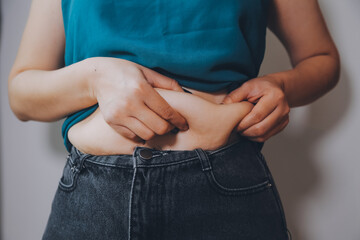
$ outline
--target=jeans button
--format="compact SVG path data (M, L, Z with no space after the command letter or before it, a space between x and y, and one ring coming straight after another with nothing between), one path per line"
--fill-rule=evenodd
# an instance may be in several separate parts
M139 153L140 157L147 160L152 158L153 155L151 150L149 149L141 149Z

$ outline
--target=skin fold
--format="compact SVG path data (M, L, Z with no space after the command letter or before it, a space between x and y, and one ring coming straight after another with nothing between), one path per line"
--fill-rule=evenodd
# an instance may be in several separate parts
M8 78L8 94L10 107L17 118L22 121L31 121L53 122L64 118L70 114L98 103L100 109L81 123L74 126L71 130L71 140L76 144L93 141L106 147L102 149L86 149L85 144L81 145L84 150L102 153L123 151L121 135L133 141L138 137L148 140L147 144L161 148L190 148L190 146L180 144L182 138L180 134L164 143L165 137L153 139L154 134L163 135L169 131L172 125L186 131L186 121L163 100L152 87L177 91L181 89L177 82L144 66L122 59L106 57L92 57L68 66L64 65L65 33L60 0L33 0L28 19L16 58ZM306 105L321 97L335 87L339 80L340 66L340 57L326 25L317 0L290 1L286 0L270 0L268 19L268 27L285 47L293 68L289 70L272 73L249 80L227 95L208 95L201 93L197 95L207 100L222 98L225 104L230 104L247 101L256 104L249 113L241 120L236 128L239 134L253 141L263 142L283 130L289 122L290 108ZM177 111L184 115L193 108L198 110L188 117L190 121L198 121L206 124L215 118L212 114L213 110L199 112L200 108L192 102ZM198 141L198 145L209 149L219 144L203 144ZM123 147L129 151L135 144ZM107 140L104 136L114 136ZM85 124L89 128L80 128ZM110 143L117 145L114 149ZM102 122L101 114L106 123ZM214 125L211 129L218 129ZM227 116L232 117L234 112ZM197 144L191 143L193 147Z
M188 131L180 131L176 134L169 132L163 135L157 135L144 143L139 143L124 137L118 133L105 122L103 117L99 108L87 118L76 124L69 130L68 135L70 142L82 152L94 155L131 154L135 146L143 146L163 150L192 150L200 147L206 150L214 150L228 143L230 139L236 139L236 132L233 131L235 126L250 112L254 105L246 101L230 104L221 104L216 103L224 96L220 95L216 96L208 93L202 94L198 92L191 94L184 92L180 92L158 88L154 89L177 111L187 120L189 127Z

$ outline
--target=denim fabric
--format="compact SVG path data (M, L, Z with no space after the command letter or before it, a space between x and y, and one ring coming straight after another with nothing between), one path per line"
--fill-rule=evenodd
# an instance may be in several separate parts
M69 155L52 204L52 209L42 240L83 240L101 239L108 240L228 240L289 240L283 207L273 179L261 150L262 144L251 141L241 137L239 140L216 150L210 151L199 148L187 151L161 150L136 146L131 154L97 156L83 153L73 146Z

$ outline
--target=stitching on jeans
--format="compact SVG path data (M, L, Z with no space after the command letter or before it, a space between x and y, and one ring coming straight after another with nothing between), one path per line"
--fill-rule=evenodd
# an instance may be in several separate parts
M239 188L228 188L221 185L217 180L214 175L212 171L210 173L215 183L222 189L228 191L245 191L250 190L261 187L265 185L266 185L270 186L267 184L269 184L269 180L267 180L261 183L247 187Z
M127 168L131 168L133 167L119 164L112 164L99 162L91 158L96 157L96 155L93 155L80 152L79 151L75 146L74 148L77 153L79 158L82 155L87 155L86 160L88 162L99 165L111 167ZM155 164L147 165L143 165L139 164L137 167L147 168L152 167L158 167L174 165L196 160L199 158L197 157L191 157L179 161L168 163ZM206 150L203 151L208 154L206 155L211 156L216 153L223 151L234 145L238 143L240 141L237 141L230 144L215 150L210 151ZM166 152L161 153L163 156L168 155L170 154ZM156 155L152 157L157 157L162 155ZM206 170L210 170L208 169L206 168Z
M290 238L289 240L292 240L293 239L292 236L291 232L288 228L287 230L289 234Z
M143 168L159 167L163 167L173 165L179 164L187 162L191 162L192 161L197 160L197 157L194 157L190 158L183 160L175 162L159 164L144 165L140 165L139 163L138 168L142 167Z
M288 234L289 240L292 240L292 236L290 230L288 228L286 229Z
M179 164L187 162L189 162L193 161L197 159L197 157L193 157L187 159L175 162L159 164L143 165L139 164L138 166L137 164L137 168L145 168L158 167L162 167ZM105 166L110 167L121 168L125 168L129 169L134 167L128 166L120 165L104 163L96 161L94 161L90 159L86 159L86 162L91 163L97 165Z
M194 150L196 151L196 152L198 156L198 158L200 161L202 167L202 171L207 171L212 169L210 161L207 154L203 149L199 148ZM205 160L208 165L208 167L204 167L204 162Z
M206 171L204 168L203 160L199 149L195 149L196 152L198 156L198 158L200 161L202 169L202 171Z
M284 226L288 231L287 227L287 223L285 213L278 189L277 189L275 181L269 168L265 159L264 155L259 151L257 151L257 153L260 158L264 169L273 186L272 190L273 194L272 194L275 199L276 202L279 210L281 214L281 216L283 223ZM290 240L292 239L290 237ZM290 236L291 237L291 234Z
M226 188L219 184L211 175L212 172L211 171L209 172L205 172L210 182L210 186L212 186L215 190L216 191L220 193L220 194L237 196L238 195L245 195L258 192L263 191L263 190L271 187L271 185L269 185L269 181L266 181L262 183L248 187L242 188L232 189Z
M272 184L275 186L271 189L273 194L272 194L275 200L277 206L280 213L282 222L285 229L288 230L287 228L287 224L284 210L282 206L282 202L280 198L280 196L277 189L273 178L271 178L272 180Z
M91 163L97 165L105 166L110 167L123 168L130 169L134 168L132 166L128 166L120 165L105 163L100 162L91 160L92 159L86 159L86 162Z
M130 192L129 205L129 221L128 236L128 240L131 240L131 224L132 210L132 206L133 192L135 181L137 170L136 161L136 157L133 157L133 164L134 171L131 186Z
M183 163L196 160L199 158L197 157L191 157L183 160L178 161L169 163L154 164L148 165L142 165L140 164L136 167L141 168L160 167L174 165ZM93 156L97 157L94 155L88 155L88 157L86 160L86 162L88 162L99 165L111 167L127 168L131 168L133 167L129 166L118 164L103 163L92 159ZM239 142L235 142L219 149L211 151L210 152L206 150L205 153L208 152L207 154L208 156L212 156L213 154L218 153L225 150ZM170 154L165 152L163 155L164 156ZM162 156L160 155L156 155L155 157ZM78 152L77 148L74 150ZM81 153L81 155L84 155L84 153ZM208 169L206 168L206 170L210 170Z
M215 150L210 150L212 151L205 150L208 152L208 156L210 156L214 154L225 150L234 145L239 143L241 141L239 140L236 141L230 144L224 146Z
M60 189L61 189L64 191L69 191L67 192L73 191L76 187L78 176L85 166L84 165L85 161L88 156L87 155L79 156L78 159L73 159L69 153L66 158L67 158L67 161L63 171L63 174L59 181L58 185ZM62 180L62 179L65 175L66 174L71 174L71 183L67 184L65 184ZM69 163L71 173L66 173L65 171L66 167ZM80 159L79 160L79 161L76 160Z

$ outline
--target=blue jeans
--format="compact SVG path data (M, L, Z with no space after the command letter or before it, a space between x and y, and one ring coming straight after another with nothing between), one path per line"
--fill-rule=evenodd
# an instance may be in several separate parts
M290 238L281 201L272 176L261 152L262 144L241 137L236 142L212 151L199 149L184 151L167 150L163 151L136 146L131 156L127 154L98 156L83 153L73 146L69 155L52 204L52 210L42 240L90 240L94 239L115 240L263 240L286 240Z

